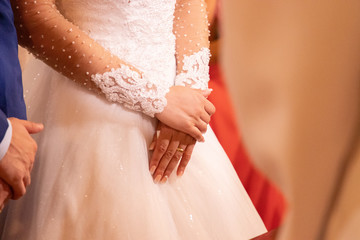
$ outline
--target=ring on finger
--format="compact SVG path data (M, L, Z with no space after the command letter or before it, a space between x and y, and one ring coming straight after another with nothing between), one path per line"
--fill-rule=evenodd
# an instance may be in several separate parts
M184 153L184 149L179 147L175 150L182 153L183 151Z

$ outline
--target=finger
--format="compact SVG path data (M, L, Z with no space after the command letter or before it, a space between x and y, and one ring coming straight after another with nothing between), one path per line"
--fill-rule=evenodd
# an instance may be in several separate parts
M201 132L196 126L192 126L187 132L186 130L186 133L193 137L195 139L200 142L204 142L204 138Z
M200 117L200 119L206 123L207 124L209 124L210 120L211 120L211 118L209 114L205 112L203 112Z
M30 186L31 180L30 174L29 174L25 176L23 180L24 185L26 188L29 184Z
M215 106L209 101L207 99L204 106L205 111L210 115L210 116L214 114L216 110Z
M26 188L23 181L21 179L20 181L16 181L12 186L13 194L12 199L15 200L16 200L23 196L26 192Z
M162 157L158 165L154 174L153 173L155 183L161 182L159 181L162 180L164 173L169 163L173 157L176 152L176 150L179 145L179 141L177 140L172 140L169 145L167 150L163 156ZM166 179L163 181L166 182Z
M180 178L183 175L186 168L191 158L193 150L195 146L195 142L193 143L188 145L183 154L179 165L177 170L177 174Z
M24 120L19 120L20 122L26 129L30 134L35 134L42 131L44 128L43 124Z
M207 129L208 124L203 121L200 119L200 120L196 122L196 127L203 133L204 133L208 130Z
M151 150L151 151L155 149L157 139L159 134L160 134L160 130L157 130L154 134L153 139L150 145L149 146L149 150Z
M160 132L160 134L156 144L155 149L149 163L149 167L151 175L154 175L155 170L156 170L160 160L167 150L170 142L171 137L169 137L163 136L162 132Z
M173 171L179 163L187 147L187 145L185 144L180 144L176 150L176 151L168 165L163 175L163 177L162 182L166 182L169 177Z
M0 180L0 204L5 204L11 195L12 195L11 190L9 186L6 182L1 179Z

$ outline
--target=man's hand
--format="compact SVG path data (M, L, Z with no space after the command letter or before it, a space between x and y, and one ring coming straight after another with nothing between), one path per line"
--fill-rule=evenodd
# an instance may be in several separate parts
M0 212L1 212L8 200L11 199L12 195L12 192L8 184L4 182L4 181L0 179Z
M30 184L30 173L32 169L37 149L37 144L30 135L37 133L43 130L43 124L34 123L29 121L21 120L14 118L8 118L12 126L12 137L10 145L8 150L3 159L0 160L0 178L8 184L11 188L13 192L12 199L17 199L24 195L26 191L26 186Z

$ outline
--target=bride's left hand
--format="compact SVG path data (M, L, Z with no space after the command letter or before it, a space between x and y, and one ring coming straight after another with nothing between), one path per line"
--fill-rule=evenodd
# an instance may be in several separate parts
M150 173L152 174L155 183L165 183L168 179L170 175L179 163L177 170L177 176L182 176L188 163L190 160L196 141L194 138L187 134L172 128L159 121L157 131L154 135L153 141L150 145L149 150L154 150L151 158L149 164Z

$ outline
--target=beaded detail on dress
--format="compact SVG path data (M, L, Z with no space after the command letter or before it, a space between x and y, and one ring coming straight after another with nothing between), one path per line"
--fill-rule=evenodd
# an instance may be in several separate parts
M203 89L203 90L208 88L209 76L209 70L210 50L207 48L203 48L199 51L190 56L185 56L183 60L183 72L182 72L176 76L175 85L188 86L195 89Z
M172 31L175 2L174 0L166 1L162 0L122 1L109 1L106 5L108 16L105 18L93 13L104 7L102 1L95 1L90 6L89 1L75 1L62 0L59 6L65 16L79 26L85 32L113 54L141 71L142 75L125 65L113 69L102 74L98 73L91 76L91 80L101 89L108 101L120 103L124 106L135 111L140 111L147 115L154 117L155 113L162 112L167 102L165 96L169 88L174 82L172 68L175 62L175 37ZM84 8L88 10L84 14Z
M152 117L163 110L167 102L165 96L169 88L174 85L175 71L175 37L173 33L173 23L176 0L138 0L134 1L114 0L103 1L97 0L32 0L28 1L14 0L13 4L20 45L24 46L37 57L59 72L83 87L104 94L107 100L118 103L134 111L140 111Z
M32 0L28 1L14 0L13 5L20 44L24 46L37 57L59 72L87 89L101 91L109 101L115 101L132 110L139 111L151 116L163 110L166 104L165 93L175 82L175 69L182 81L177 81L182 85L190 79L194 87L206 88L207 57L203 49L208 48L208 34L206 8L205 0L110 0L106 1L96 0ZM201 59L201 63L192 61L198 61L197 57L186 57L204 55ZM190 65L197 66L202 73L196 71ZM120 77L120 72L127 75ZM142 90L139 86L146 86ZM186 61L187 65L183 66Z
M174 84L174 79L170 79L174 72L168 72L174 64L175 46L175 37L173 33L173 20L174 16L175 0L109 0L105 1L93 0L58 0L58 5L61 13L98 43L122 60L128 63L148 75L156 76L159 82L166 83L168 87ZM97 12L107 12L105 17Z

